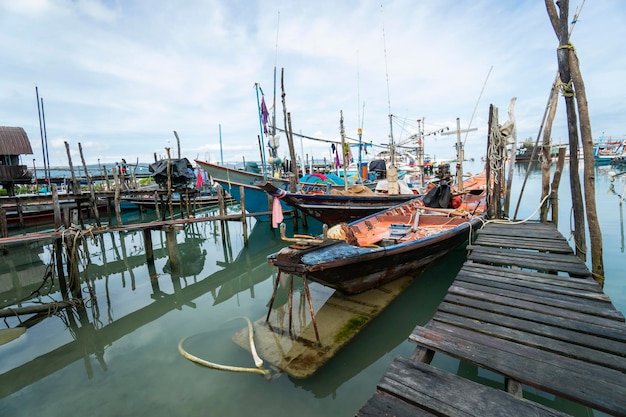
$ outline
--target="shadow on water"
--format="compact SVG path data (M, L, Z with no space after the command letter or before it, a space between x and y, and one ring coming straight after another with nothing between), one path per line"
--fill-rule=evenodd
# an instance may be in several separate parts
M70 308L43 314L37 314L27 319L13 316L4 318L7 327L25 326L29 328L37 324L51 327L52 348L39 346L36 354L27 359L18 352L18 346L4 345L3 358L17 358L17 366L11 366L6 362L0 368L0 399L17 392L77 362L83 362L87 378L92 379L94 364L107 371L105 350L127 335L175 310L181 310L184 306L196 308L194 301L206 294L212 294L215 306L246 290L254 292L254 286L272 275L273 269L265 260L266 255L285 246L276 229L272 231L267 223L256 223L251 231L247 248L238 238L236 242L231 241L238 232L231 232L228 222L192 223L176 234L176 255L180 264L173 269L163 233L158 231L153 239L154 263L147 262L141 232L110 233L97 236L89 245L89 259L82 273L82 291L86 300L86 308ZM47 246L15 246L0 257L0 263L3 268L0 298L3 308L38 304L62 300L57 279L52 285L42 286L42 278L47 267L44 255L52 249ZM215 248L211 257L205 247L208 240L212 240ZM127 302L138 294L145 295L143 303ZM60 320L63 330L54 323L55 318ZM293 234L293 226L287 232Z
M401 294L344 347L319 370L308 379L293 379L294 384L312 392L318 399L332 394L347 381L402 343L413 344L407 341L415 326L425 324L431 319L466 257L465 248L459 248L441 259L427 269Z

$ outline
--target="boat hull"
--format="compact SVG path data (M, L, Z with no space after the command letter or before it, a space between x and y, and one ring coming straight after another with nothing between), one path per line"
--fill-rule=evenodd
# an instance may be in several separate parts
M309 279L349 295L356 294L379 286L408 274L417 274L438 259L447 254L468 240L471 232L480 226L481 219L476 217L454 228L427 238L386 247L362 247L350 245L342 240L329 240L318 246L313 246L308 250L295 247L286 248L268 257L268 262L285 272L304 275Z
M333 225L344 222L351 222L384 210L396 205L401 204L420 197L415 194L391 195L353 195L288 193L278 189L271 183L264 182L259 184L268 194L279 198L288 205L293 207L325 224Z
M259 221L270 221L271 217L269 213L272 209L271 203L266 192L261 188L255 185L257 182L266 180L263 175L257 174L235 169L228 168L202 161L196 160L196 163L210 175L214 182L218 183L235 200L240 204L244 201L246 211L251 214ZM267 179L273 184L279 189L287 190L289 186L288 180L276 178ZM281 208L285 211L289 211L289 208L285 202L281 201Z

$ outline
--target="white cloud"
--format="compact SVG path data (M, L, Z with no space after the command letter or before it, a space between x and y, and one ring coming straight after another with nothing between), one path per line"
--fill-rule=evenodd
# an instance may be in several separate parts
M417 2L407 0L350 2L318 1L270 2L226 1L154 2L146 0L30 1L0 2L0 55L7 58L0 61L0 124L26 128L38 160L41 150L34 85L44 99L48 141L67 140L75 150L81 141L88 164L100 160L138 159L149 162L175 141L173 130L179 133L183 154L191 159L209 154L212 159L219 159L219 125L222 129L222 151L226 160L258 159L257 137L259 130L254 83L260 83L268 102L272 102L274 64L277 68L277 126L284 127L280 91L281 71L284 67L285 98L294 131L311 137L339 138L339 112L343 110L347 135L355 138L360 119L364 129L363 140L381 144L389 139L389 111L399 119L394 126L394 137L405 138L414 131L417 118L426 119L426 132L453 126L458 116L464 129L471 122L478 131L467 136L478 157L483 153L489 103L499 107L501 118L505 118L510 98L517 97L516 112L519 138L536 137L556 69L556 48L558 44L542 1L501 2L496 0ZM618 0L586 3L572 37L580 60L590 106L594 135L623 135L624 84L619 82L626 55L623 44L626 4ZM448 157L454 154L451 137L434 137L426 143L429 152ZM296 140L295 149L321 158L327 155L328 145ZM555 140L566 141L565 116L562 108L553 129ZM65 151L50 156L54 165L67 164ZM284 139L280 151L288 153ZM578 4L571 2L571 16Z

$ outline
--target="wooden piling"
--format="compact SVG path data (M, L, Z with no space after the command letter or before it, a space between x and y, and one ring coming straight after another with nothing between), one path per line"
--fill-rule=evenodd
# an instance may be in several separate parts
M83 154L82 147L81 143L79 141L78 146L82 164L84 170L85 176L87 180L90 193L90 204L93 215L96 221L97 226L99 227L101 226L99 214L95 192L94 186L87 168Z
M177 248L176 235L176 229L172 226L165 226L163 229L166 235L166 242L170 263L171 270L173 274L179 271L179 260Z
M2 207L0 207L0 233L2 237L8 237L8 226L6 216L6 210Z
M21 205L19 201L19 198L16 198L16 208L19 218L20 227L24 229L25 225L23 215L23 211Z
M120 181L118 177L118 173L116 168L113 168L112 171L114 179L115 188L115 192L114 203L116 216L117 226L122 226L123 225L121 217L120 199L121 199L120 193L121 191L121 186Z
M564 165L565 159L565 147L558 148L559 149L557 162L551 186L551 190L550 199L552 210L552 221L558 228L558 223L559 219L558 214L558 189Z
M171 167L171 161L170 148L166 146L167 158L167 192L169 212L170 214L170 219L173 220L174 218L172 200L172 196Z
M246 245L247 247L248 242L247 225L247 221L245 213L245 197L244 188L243 186L239 186L242 215L241 218L243 234L244 245Z

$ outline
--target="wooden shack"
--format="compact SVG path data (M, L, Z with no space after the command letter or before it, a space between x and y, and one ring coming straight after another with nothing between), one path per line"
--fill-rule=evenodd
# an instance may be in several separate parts
M14 127L0 126L0 185L7 190L8 195L15 196L15 184L31 184L32 176L26 165L20 164L20 155L31 155L33 153L29 139L24 129L20 127Z

